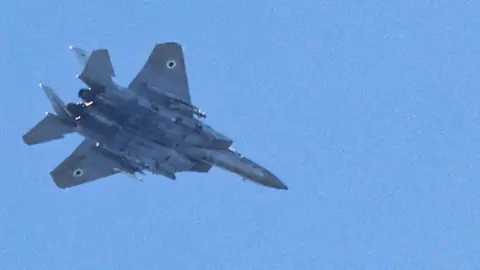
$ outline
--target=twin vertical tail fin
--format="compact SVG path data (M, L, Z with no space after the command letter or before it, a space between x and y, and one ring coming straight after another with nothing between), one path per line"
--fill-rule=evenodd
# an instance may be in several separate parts
M80 65L85 66L87 63L89 59L90 55L86 50L70 45L69 48L75 55L77 60L80 64Z
M117 86L114 80L115 74L111 60L108 50L104 49L98 49L88 52L81 48L70 45L69 49L74 53L77 60L83 68L80 74L77 75L77 78L81 80L91 88Z
M44 91L51 104L53 109L56 114L47 113L46 116L23 136L23 141L28 145L33 145L43 143L54 140L62 139L66 134L74 132L76 125L74 120L73 120L64 103L56 94L53 89L41 83L40 86Z
M61 118L70 119L71 116L67 110L65 104L55 92L51 87L47 86L40 82L39 86L44 92L49 100L55 113Z
M97 49L92 52L87 61L81 73L76 77L92 88L99 86L104 87L114 86L115 84L113 77L115 77L115 74L109 53L106 49Z
M56 94L53 89L41 83L40 88L44 91L51 104L55 114L48 113L45 117L24 135L23 139L26 144L31 145L42 143L63 138L65 134L71 133L75 131L76 124L75 117L79 112L76 104L70 104L66 105ZM98 85L107 87L114 84L113 78L115 75L108 51L104 49L95 50L91 53L77 47L69 46L70 50L74 53L78 61L83 67L83 71L77 77L91 87L98 86Z

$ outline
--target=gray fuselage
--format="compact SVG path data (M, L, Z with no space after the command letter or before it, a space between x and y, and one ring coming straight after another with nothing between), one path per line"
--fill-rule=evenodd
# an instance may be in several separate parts
M237 174L244 178L263 185L283 189L287 188L275 175L256 163L246 158L231 148L233 141L204 123L192 116L184 113L180 110L175 110L152 104L142 97L134 95L126 89L108 89L105 94L97 95L94 102L85 108L85 113L78 121L78 132L87 137L98 142L101 147L130 162L132 166L147 170L153 173L168 176L174 175L175 171L190 171L198 163L217 166Z

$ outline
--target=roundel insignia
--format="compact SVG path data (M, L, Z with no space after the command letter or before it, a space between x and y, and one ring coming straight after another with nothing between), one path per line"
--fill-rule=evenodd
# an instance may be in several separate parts
M167 68L171 69L175 67L176 66L176 62L173 60L168 60L166 64Z
M76 177L81 177L83 174L84 173L82 169L76 169L75 171L74 169L73 176Z

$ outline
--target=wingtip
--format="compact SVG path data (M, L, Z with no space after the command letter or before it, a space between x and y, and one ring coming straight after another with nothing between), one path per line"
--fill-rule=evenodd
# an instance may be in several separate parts
M29 141L28 136L28 134L26 134L22 136L22 141L23 139L24 144L28 145L32 145L33 144Z

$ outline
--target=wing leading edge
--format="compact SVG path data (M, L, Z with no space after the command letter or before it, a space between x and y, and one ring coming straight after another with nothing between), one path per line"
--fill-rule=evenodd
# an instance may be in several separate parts
M147 61L141 70L128 86L129 89L149 99L154 102L157 100L163 100L167 96L173 96L187 103L191 104L191 100L186 71L184 56L182 47L177 43L172 42L156 44Z

